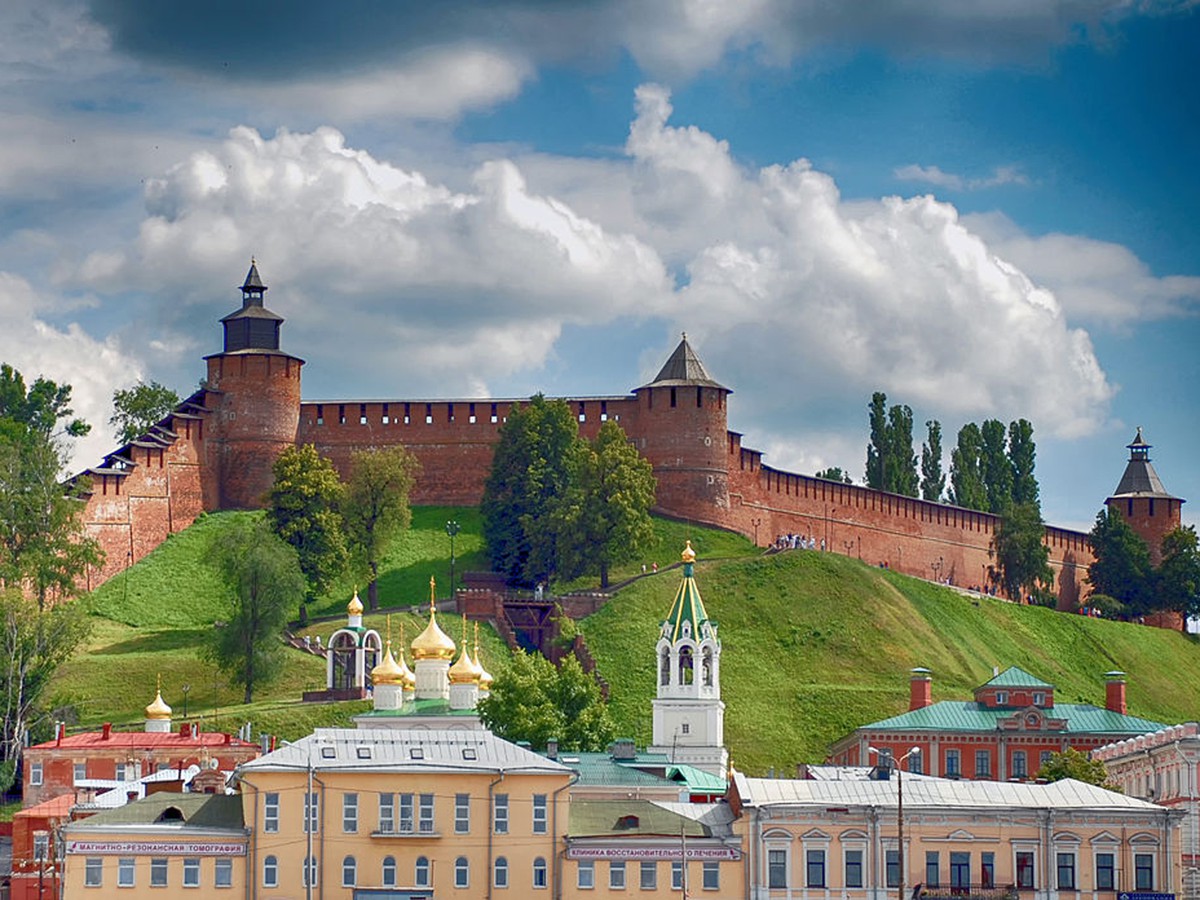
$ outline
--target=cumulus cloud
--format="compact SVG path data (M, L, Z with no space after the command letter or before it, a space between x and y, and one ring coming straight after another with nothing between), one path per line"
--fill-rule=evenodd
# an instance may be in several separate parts
M40 376L72 386L72 409L93 427L90 435L72 442L72 467L77 469L96 464L103 454L113 449L113 434L108 425L113 388L131 385L143 376L140 363L121 349L116 339L96 340L75 322L62 327L51 323L47 314L61 308L59 298L37 291L27 280L8 272L0 271L0 359L22 372L28 384Z
M923 166L912 164L895 168L894 174L897 179L903 181L914 181L958 191L967 190L977 190L1013 184L1027 187L1030 183L1029 178L1015 166L997 166L989 176L978 178L969 178L962 175L947 172L936 166Z
M965 220L972 229L985 238L998 255L1011 262L1039 283L1052 290L1072 320L1109 326L1126 326L1138 321L1151 321L1200 313L1200 278L1192 276L1154 276L1144 262L1124 246L1083 236L1054 233L1038 236L1027 235L1002 213L972 215Z

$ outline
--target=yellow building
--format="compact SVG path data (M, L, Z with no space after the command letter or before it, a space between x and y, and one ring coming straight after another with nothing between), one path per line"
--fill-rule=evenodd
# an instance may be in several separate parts
M423 731L388 729L319 729L312 735L247 764L239 770L245 820L251 833L247 865L255 898L319 897L323 900L413 900L436 897L561 896L557 838L567 825L567 791L573 775L566 766L482 731Z

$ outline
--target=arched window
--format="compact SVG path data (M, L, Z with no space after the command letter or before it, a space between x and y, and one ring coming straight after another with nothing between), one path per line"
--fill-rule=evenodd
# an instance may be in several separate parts
M547 867L546 860L541 857L537 857L533 863L533 871L532 886L535 888L546 888L548 883L547 878Z
M262 878L264 887L276 887L278 884L278 862L276 856L272 855L267 855L263 861L263 869Z
M416 859L414 870L414 882L417 887L428 887L430 883L430 866L428 858L424 856L421 856Z
M670 660L669 649L665 647L661 651L660 668L660 684L665 686L670 684Z
M355 856L346 856L343 861L342 868L342 887L354 887L356 884L356 878L357 868Z
M388 856L383 859L382 864L381 882L383 887L396 887L396 860L393 856Z
M692 685L694 678L693 664L694 665L692 650L688 647L684 647L679 652L679 665L680 669L679 678L680 685Z
M455 861L454 883L456 888L465 888L469 887L469 862L466 856L460 856Z
M713 687L713 652L711 647L705 647L703 651L702 660L702 682L705 687Z
M498 888L504 888L508 887L508 863L506 857L501 856L496 858L494 865L494 886Z

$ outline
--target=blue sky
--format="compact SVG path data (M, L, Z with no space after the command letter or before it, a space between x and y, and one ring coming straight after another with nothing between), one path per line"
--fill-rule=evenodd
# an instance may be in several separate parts
M1085 529L1120 476L1134 427L1144 425L1161 477L1197 522L1197 361L1200 103L1200 14L1194 2L1099 0L881 2L862 9L803 0L673 0L362 2L358 4L17 2L0 14L0 359L75 385L78 409L98 427L78 449L79 465L92 464L110 445L105 423L112 388L151 378L188 391L203 373L200 357L219 348L218 318L234 308L250 255L257 256L289 350L307 359L304 394L311 399L615 393L651 377L685 329L716 378L734 388L730 423L773 464L805 473L836 464L862 477L868 399L875 389L944 424L946 451L964 421L1032 419L1047 520Z

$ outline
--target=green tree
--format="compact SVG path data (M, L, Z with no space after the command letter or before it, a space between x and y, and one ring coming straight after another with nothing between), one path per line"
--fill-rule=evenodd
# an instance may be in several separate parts
M1157 605L1161 608L1180 612L1184 617L1200 615L1200 554L1195 526L1185 526L1174 529L1164 536L1162 543L1162 561L1157 570Z
M1045 526L1037 507L1032 504L1015 504L1009 506L1001 518L994 535L990 553L996 560L1001 585L1007 596L1015 600L1028 593L1035 594L1049 589L1053 582L1053 573L1049 563L1049 549L1045 542Z
M341 510L344 488L331 462L320 455L312 445L285 448L273 465L274 483L269 493L267 517L274 532L295 550L308 585L307 596L309 600L326 591L334 579L344 572L349 559Z
M558 669L542 656L518 650L505 669L496 676L489 696L479 702L478 710L483 723L497 735L509 741L527 741L535 748L543 749L550 738L557 738L563 750L596 751L604 750L615 737L615 727L598 685L593 677L584 672L574 655L566 655Z
M108 422L117 429L118 440L123 443L132 441L145 433L179 405L180 399L176 392L155 381L148 383L140 381L132 388L115 390L112 399L114 411Z
M874 392L868 408L870 435L867 454L865 478L867 486L877 490L885 490L885 461L889 452L886 395L882 392Z
M922 444L921 463L921 497L926 500L936 502L940 500L945 490L946 482L942 459L941 426L937 420L928 420L926 424L927 430L927 440Z
M1032 424L1028 420L1019 419L1010 423L1008 437L1008 456L1012 473L1012 488L1011 495L1014 503L1040 505L1039 486L1034 474L1036 453Z
M278 675L283 645L279 635L290 613L304 597L305 583L295 550L275 535L264 519L237 524L222 536L215 548L229 596L229 618L213 630L206 654L232 682L244 688L244 703L252 703L254 687Z
M829 467L815 473L814 477L825 480L848 484L853 484L851 476L839 467Z
M916 497L918 493L917 458L913 448L913 414L911 408L906 405L894 405L889 409L887 443L888 453L885 458L884 471L885 490L906 496Z
M980 463L980 457L982 446L982 438L978 424L968 423L960 428L957 437L957 446L951 451L950 487L950 502L960 507L982 511L987 509L987 492L984 485Z
M30 731L50 714L43 704L47 689L58 670L84 642L90 630L92 622L83 603L64 603L45 609L16 589L0 590L0 707L4 716L0 722L0 791L7 791L12 784L17 763Z
M1154 572L1148 548L1142 538L1136 534L1120 512L1105 506L1097 515L1089 537L1095 561L1088 566L1088 580L1094 592L1111 597L1122 605L1126 616L1133 617L1143 615L1155 608L1154 585Z
M1052 782L1065 779L1070 779L1116 791L1120 790L1108 782L1108 774L1103 762L1093 759L1086 753L1068 746L1064 751L1051 753L1049 759L1040 766L1036 774L1038 778Z
M547 580L554 573L559 557L557 534L551 513L559 497L566 489L570 480L569 466L572 450L578 439L578 425L567 404L560 400L550 401L540 394L533 397L528 404L513 407L501 428L481 505L484 536L493 570L504 574L511 582L528 585Z
M368 580L368 605L371 610L379 609L377 584L379 565L387 550L400 534L407 530L411 522L409 495L419 468L417 459L401 446L387 449L357 451L352 454L350 475L345 490L343 513L352 556L365 573Z
M1013 470L1007 454L1007 432L1003 422L994 419L985 421L982 425L980 431L982 441L980 453L980 471L987 497L986 510L993 513L1003 515L1012 502L1013 492Z
M552 506L552 523L558 538L559 576L568 579L585 574L599 573L601 588L608 588L610 565L634 558L653 538L653 527L649 512L655 501L656 483L652 467L629 442L623 429L614 420L603 422L595 441L576 440L569 454L569 482Z
M80 437L90 432L90 425L75 416L69 404L72 390L70 385L59 385L40 376L28 390L21 373L7 364L0 364L0 419L18 423L47 439L63 436L68 437Z

